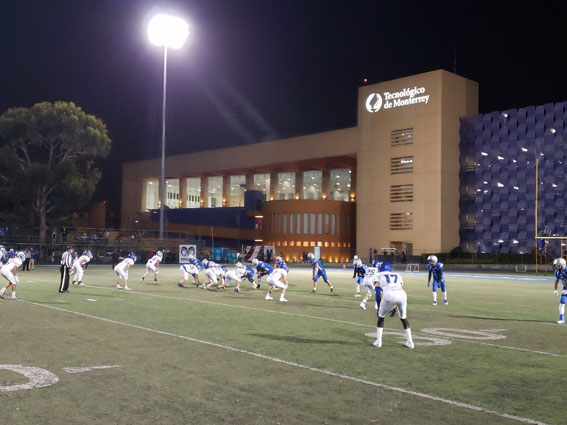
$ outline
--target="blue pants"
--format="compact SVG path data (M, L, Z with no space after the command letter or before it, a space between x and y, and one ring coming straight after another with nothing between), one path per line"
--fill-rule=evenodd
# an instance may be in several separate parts
M317 273L313 279L315 283L320 278L318 277L323 277L324 282L327 283L328 283L328 279L326 274L326 270L322 269L319 269Z
M432 291L435 292L436 292L439 286L441 287L443 293L444 291L445 293L445 281L443 278L440 282L436 280L433 280Z

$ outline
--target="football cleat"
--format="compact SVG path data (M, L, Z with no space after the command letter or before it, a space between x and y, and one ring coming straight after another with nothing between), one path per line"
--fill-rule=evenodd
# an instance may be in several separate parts
M330 290L330 292L333 292L333 288L334 289L331 285Z
M381 341L377 339L372 345L378 348L381 348L382 346L382 341Z
M123 290L128 291L132 291L132 289L127 286L123 288L125 289Z
M447 305L448 305L448 300L444 300L444 304Z
M360 304L360 308L364 310L366 310L366 306L364 302L361 302Z
M559 320L555 323L560 324L565 324L565 321L563 320Z
M265 300L273 300L273 297L269 296L271 295L266 295L265 298Z
M414 347L414 343L411 341L407 341L405 344L405 346L411 349L415 348Z
M312 291L312 293L316 293L317 292L316 288L313 288Z
M354 293L356 294L353 296L358 298L362 296L358 293Z
M288 300L286 298L280 297L279 301L282 302L288 302Z
M121 285L117 284L116 287L116 289L123 289L123 287Z
M177 283L178 287L184 287L183 283L179 282L178 281L178 285Z
M235 290L236 293L240 293L240 291L239 287L236 287Z
M437 302L435 301L431 304L435 306L437 305Z

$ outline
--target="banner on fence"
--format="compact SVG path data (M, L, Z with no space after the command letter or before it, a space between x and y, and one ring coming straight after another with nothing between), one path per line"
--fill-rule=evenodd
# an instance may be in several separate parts
M196 245L179 245L179 262L182 263L188 263L190 257L195 257L197 248Z

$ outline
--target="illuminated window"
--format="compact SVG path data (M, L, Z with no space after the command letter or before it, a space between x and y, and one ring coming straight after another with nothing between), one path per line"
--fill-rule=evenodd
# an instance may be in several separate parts
M246 189L246 175L234 175L230 177L230 189L228 202L228 206L233 207L239 207L244 206L244 193Z
M308 247L309 245L307 241L304 241L303 244L304 247Z
M324 246L327 247L329 247L329 242L325 241L327 242L324 242Z
M159 180L151 180L146 182L146 203L145 208L146 210L155 209L159 208Z
M215 176L213 177L208 177L208 204L207 206L211 208L222 207L223 183L223 176Z
M303 174L303 199L316 200L321 199L322 187L322 171L305 171Z
M336 242L331 242L331 247L335 248L334 247L336 246L335 243Z
M295 172L279 172L278 176L277 199L282 200L290 200L295 198Z
M283 241L282 244L283 247L287 247L288 243L287 241Z
M270 174L254 174L253 180L254 190L261 191L263 195L263 200L266 201L270 199Z
M324 244L320 241L318 241L317 244L318 247L322 247L323 245Z
M201 190L201 179L197 177L198 178L186 178L186 203L185 208L200 208Z
M289 243L290 247L294 247L295 245L295 241L290 241Z
M280 241L276 241L275 244L275 246L279 246L278 247L281 245Z
M166 206L172 209L179 208L179 179L167 179L166 182Z
M351 183L352 171L349 169L331 169L329 175L330 180L329 185L329 199L332 200L344 201L349 202L349 195L351 188Z
M311 247L315 247L316 243L315 245L315 241L311 241L310 244Z
M296 246L300 247L302 244L302 242L301 241L297 241L296 244Z

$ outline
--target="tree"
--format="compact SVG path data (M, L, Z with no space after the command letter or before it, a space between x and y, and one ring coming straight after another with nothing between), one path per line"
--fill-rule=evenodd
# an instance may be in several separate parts
M5 219L40 226L40 240L44 243L49 221L53 222L65 217L71 212L84 206L91 198L101 175L94 162L108 155L111 143L105 124L95 116L86 114L80 107L71 102L58 101L54 103L44 102L35 104L32 108L10 108L0 116L0 211L4 212Z

